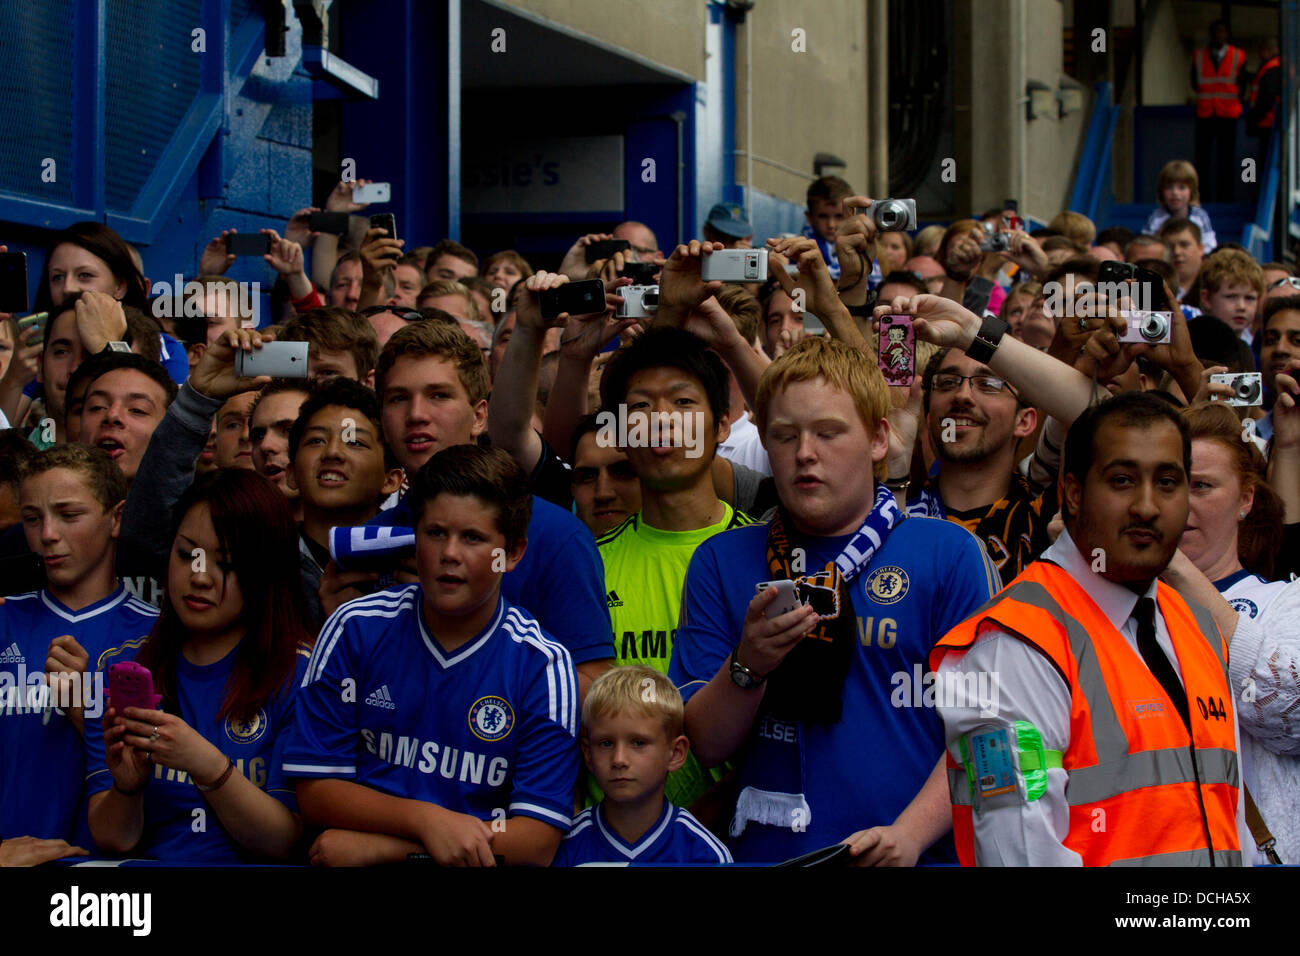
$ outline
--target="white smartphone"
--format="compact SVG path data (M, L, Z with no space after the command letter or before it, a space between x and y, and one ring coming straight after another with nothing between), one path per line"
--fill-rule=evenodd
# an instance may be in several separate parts
M773 581L759 582L756 586L756 593L769 588L775 588L779 596L766 608L765 617L771 619L799 608L803 605L798 596L795 582L787 579Z
M245 377L265 376L291 378L306 378L308 374L308 342L266 342L261 349L250 351L238 350L235 356L235 371L238 376Z
M382 182L354 186L352 194L353 202L366 204L375 203L388 203L391 198L391 183Z

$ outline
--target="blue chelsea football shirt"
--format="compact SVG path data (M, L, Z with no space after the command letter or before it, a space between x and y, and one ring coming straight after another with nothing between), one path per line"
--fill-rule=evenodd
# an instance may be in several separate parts
M88 834L76 825L83 815L84 746L81 736L49 697L43 674L51 640L71 634L88 652L90 680L81 690L85 724L99 723L104 709L104 685L93 674L105 649L132 642L139 646L152 628L159 611L135 599L119 584L109 596L74 613L45 590L8 597L0 610L0 838L27 836L63 839L83 845Z
M390 795L429 802L489 821L522 814L567 831L571 822L578 768L576 674L568 651L522 611L499 597L495 617L483 632L453 652L446 653L423 619L421 586L414 584L350 601L336 611L322 629L301 690L300 718L284 759L286 776L347 779Z
M609 826L604 814L605 801L585 810L574 819L573 827L561 843L551 866L576 866L589 863L666 864L715 864L732 863L732 858L725 845L686 810L665 799L663 812L655 823L635 844L629 844Z
M295 718L295 705L308 654L306 647L298 648L295 672L270 701L248 720L217 719L239 651L238 645L220 661L202 666L191 663L181 653L177 661L177 696L182 719L235 762L236 771L295 812L297 808L293 784L282 776L280 756ZM138 845L126 856L139 859L153 859L168 863L234 864L258 860L231 838L188 775L156 764L144 796L144 829ZM88 797L109 789L114 783L105 761L102 720L86 721L87 783ZM139 648L129 645L109 651L101 661L104 670L116 662L134 659Z
M892 823L923 787L944 751L943 725L932 703L925 707L921 684L933 643L990 598L998 588L998 576L978 540L957 524L930 518L907 518L894 528L868 566L851 584L857 643L843 690L842 717L834 726L786 721L760 713L741 752L739 813L731 828L731 849L738 861L779 862L839 841L859 830ZM715 535L697 548L687 573L682 616L668 674L687 700L717 674L737 645L756 584L771 577L766 561L767 524L756 524ZM805 548L807 569L822 569L846 544L850 536L819 538L793 536L790 545ZM950 838L945 838L920 859L924 862L956 862Z

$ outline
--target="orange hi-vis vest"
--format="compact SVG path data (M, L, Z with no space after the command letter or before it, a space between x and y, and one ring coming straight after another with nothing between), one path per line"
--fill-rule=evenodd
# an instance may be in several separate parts
M1206 47L1197 49L1194 60L1196 83L1196 109L1198 118L1218 117L1223 118L1236 118L1241 116L1242 110L1237 83L1237 77L1245 61L1245 53L1239 48L1229 45L1222 59L1216 69Z
M1232 697L1226 674L1226 648L1208 611L1190 605L1162 582L1157 585L1157 601L1177 657L1189 703L1190 736L1169 696L1138 654L1069 573L1053 563L1038 560L986 605L939 640L930 656L933 671L948 653L965 653L982 630L993 627L1025 640L1048 657L1065 680L1071 694L1070 741L1059 762L1069 776L1065 793L1069 806L1069 829L1063 843L1088 866L1243 865L1236 821L1239 782ZM972 784L949 750L947 760L956 849L963 865L975 865ZM1040 760L1021 756L1021 770L1045 773Z
M1280 69L1280 59L1277 55L1263 63L1252 79L1248 88L1248 102L1251 109L1255 107L1258 97L1261 78L1271 70ZM1275 101L1266 114L1259 120L1258 125L1260 129L1271 129L1275 122L1275 116L1278 105Z

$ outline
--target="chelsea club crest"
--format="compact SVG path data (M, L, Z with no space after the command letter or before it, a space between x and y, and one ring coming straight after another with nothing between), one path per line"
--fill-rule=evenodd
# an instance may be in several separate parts
M909 578L905 571L896 566L885 566L877 569L869 576L865 584L865 589L869 598L876 603L886 605L896 603L906 595L909 585Z
M265 709L259 709L256 715L247 720L240 720L229 716L225 722L225 731L228 738L234 743L243 745L255 742L265 733L269 724L269 720Z
M468 720L471 731L479 738L486 741L497 741L507 736L513 727L515 718L512 708L504 698L497 696L485 696L474 702L469 711Z

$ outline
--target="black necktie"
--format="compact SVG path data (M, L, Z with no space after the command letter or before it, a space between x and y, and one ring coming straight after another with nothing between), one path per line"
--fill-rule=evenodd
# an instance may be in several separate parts
M1156 608L1154 600L1148 597L1143 597L1138 600L1132 615L1138 624L1137 645L1142 657L1148 668L1157 679L1173 702L1185 726L1190 730L1188 702L1185 691L1168 657L1157 642L1154 622Z

